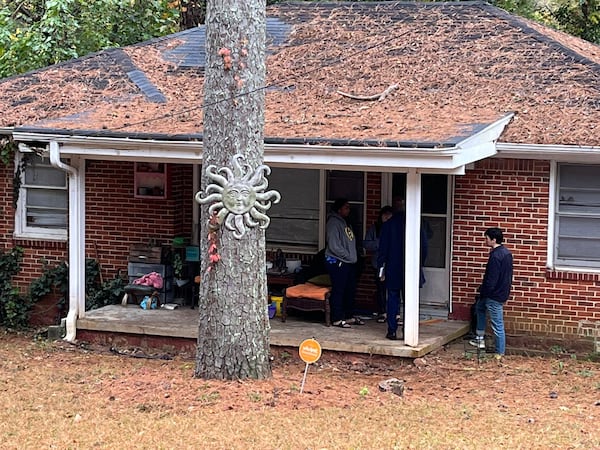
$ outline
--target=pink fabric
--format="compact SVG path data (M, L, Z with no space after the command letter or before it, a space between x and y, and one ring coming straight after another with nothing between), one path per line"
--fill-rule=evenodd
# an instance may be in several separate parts
M153 287L160 290L163 286L163 278L159 273L155 272L151 272L141 277L134 280L132 284L136 284L143 285Z

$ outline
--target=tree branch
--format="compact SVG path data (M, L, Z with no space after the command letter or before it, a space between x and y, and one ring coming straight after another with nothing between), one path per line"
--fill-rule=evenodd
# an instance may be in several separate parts
M382 92L378 94L367 96L355 95L343 92L339 90L337 92L339 95L353 99L358 100L371 101L375 100L380 101L384 100L389 94L399 88L399 84L392 84L386 89Z

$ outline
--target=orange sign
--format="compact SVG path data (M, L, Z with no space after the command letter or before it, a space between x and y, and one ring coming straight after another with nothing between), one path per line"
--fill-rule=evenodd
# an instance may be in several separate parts
M305 363L310 364L316 362L320 358L322 351L320 344L314 339L306 339L300 344L299 349L299 356Z

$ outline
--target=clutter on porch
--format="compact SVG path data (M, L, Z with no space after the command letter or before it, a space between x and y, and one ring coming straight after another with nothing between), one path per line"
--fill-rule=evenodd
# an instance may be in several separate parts
M322 312L325 324L329 326L331 322L330 315L329 295L331 290L329 277L325 272L323 262L324 254L320 252L313 256L303 259L291 257L287 259L281 249L277 249L272 255L273 261L267 261L267 280L270 303L275 305L275 317L281 317L282 323L286 321L290 310L307 313L314 312Z
M199 272L199 250L197 246L187 245L185 238L174 238L172 244L154 245L135 244L130 247L127 274L128 284L124 287L125 294L122 300L122 305L126 306L130 302L141 305L145 309L157 309L165 305L170 305L182 306L186 304L194 306L194 285L195 277ZM174 309L174 306L165 309Z

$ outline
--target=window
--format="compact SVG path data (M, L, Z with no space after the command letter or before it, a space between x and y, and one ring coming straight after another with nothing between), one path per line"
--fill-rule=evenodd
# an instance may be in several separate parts
M364 234L363 224L364 220L364 172L330 170L327 174L326 216L330 212L333 204L337 198L344 198L348 200L351 210L348 219L351 223L356 238L359 245L362 245L362 238Z
M52 166L48 160L32 153L17 155L17 163L23 170L19 194L15 224L15 233L17 237L26 238L57 239L66 240L67 236L68 214L68 197L67 176L65 172Z
M319 241L319 196L320 174L319 170L273 168L271 174L268 178L269 182L269 189L277 190L281 195L280 203L272 205L268 213L271 220L270 224L266 231L266 239L269 246L274 248L293 247L306 247L312 250L318 249Z
M558 164L557 202L555 216L555 261L557 265L600 268L600 165Z
M364 208L364 172L330 171L325 172L315 169L301 169L273 168L269 178L269 188L279 191L282 198L280 203L272 205L268 213L271 220L270 224L266 231L266 239L268 248L281 248L287 251L292 251L316 253L324 244L325 226L325 220L334 200L339 197L344 197L348 199L351 205L351 213L355 234L359 240L363 236ZM321 186L326 186L325 192L321 193ZM325 176L325 185L321 181L321 176Z
M447 237L448 205L448 176L441 174L423 174L421 180L421 212L422 226L424 227L428 237L428 255L424 265L425 267L436 268L445 268L447 264ZM406 173L396 173L392 175L392 199L401 198L406 198Z

